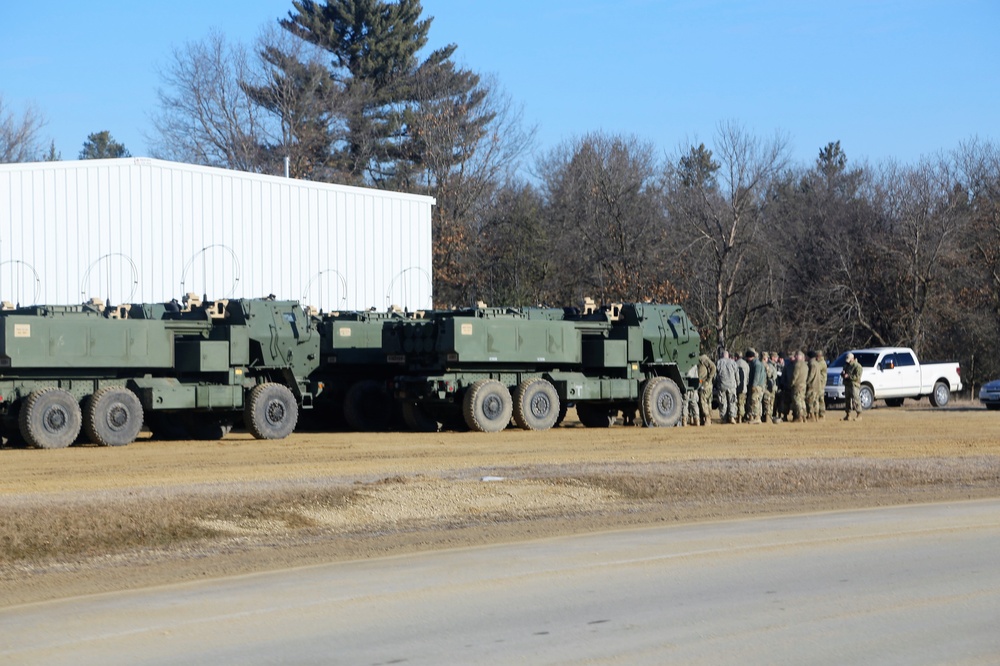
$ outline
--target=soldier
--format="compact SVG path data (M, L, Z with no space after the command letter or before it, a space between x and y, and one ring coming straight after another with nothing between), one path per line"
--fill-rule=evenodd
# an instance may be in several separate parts
M690 425L695 426L700 425L698 398L698 369L696 365L688 370L686 378L686 389L683 401L682 410L682 415L679 425L684 426Z
M810 350L807 354L807 365L808 369L805 392L805 407L806 419L810 421L818 420L818 414L816 410L816 395L815 393L819 368L816 359L816 351Z
M717 375L719 391L719 405L720 417L723 423L738 423L737 392L739 370L736 362L730 358L729 351L723 350L722 355L717 364Z
M762 398L766 388L766 370L764 365L758 357L755 349L751 348L746 351L746 358L750 369L747 382L749 389L749 394L747 400L748 423L755 424L761 424Z
M701 418L700 423L705 426L711 425L712 421L712 394L717 370L716 365L707 354L702 354L699 358L698 370L699 378L699 392L700 414Z
M796 351L791 351L787 354L782 375L782 381L779 387L779 394L780 404L779 409L781 417L784 421L790 421L790 417L793 403L792 396L792 381L796 358Z
M771 362L771 352L765 351L761 353L761 361L764 366L765 372L765 389L762 398L761 422L773 423L772 414L773 407L772 392L776 378L776 368Z
M748 389L749 369L749 365L745 359L737 354L738 357L736 361L738 373L737 376L737 394L736 398L737 404L737 422L741 423L746 420L746 408Z
M818 373L817 378L817 406L816 411L819 420L825 419L825 389L827 378L828 365L825 360L824 352L821 350L817 350Z
M856 361L853 353L848 352L842 372L842 378L845 391L845 415L844 420L849 422L852 411L856 414L855 420L860 420L862 409L859 392L863 370L862 366Z
M795 354L795 364L793 371L791 385L792 409L793 420L797 422L805 421L806 415L805 394L807 386L808 376L808 366L805 359L805 354L798 350Z
M774 378L770 385L770 391L769 401L772 408L767 418L773 423L779 422L778 413L778 398L777 394L778 388L778 384L782 376L782 367L783 361L777 352L772 352L770 358L770 364L774 371Z

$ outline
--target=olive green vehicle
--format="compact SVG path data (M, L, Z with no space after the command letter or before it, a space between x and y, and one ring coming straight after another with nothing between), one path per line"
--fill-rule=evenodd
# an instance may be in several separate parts
M61 448L82 440L109 446L126 445L136 438L145 422L156 438L220 439L239 421L257 438L284 438L294 430L300 408L310 408L321 387L309 376L319 362L320 337L297 302L251 299L201 303L194 297L185 304L147 304L106 307L100 304L6 308L0 312L0 432L9 442L43 448Z
M493 432L505 429L511 422L524 429L543 430L559 424L572 402L582 423L589 427L609 427L621 417L625 423L639 422L647 426L672 426L678 423L689 371L697 362L700 339L696 329L680 306L632 303L583 310L542 308L520 309L485 308L433 313L428 322L399 321L385 326L383 348L400 350L399 361L406 371L395 378L392 391L402 407L403 419L414 430L431 430L441 424L464 425L473 430Z

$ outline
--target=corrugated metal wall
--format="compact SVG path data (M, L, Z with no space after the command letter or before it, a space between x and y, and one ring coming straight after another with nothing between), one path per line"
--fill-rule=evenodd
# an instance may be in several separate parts
M169 301L189 291L215 298L274 296L297 300L326 310L384 308L391 304L416 309L432 307L431 210L434 198L331 185L140 158L122 159L0 165L0 299L22 304L79 303L95 295L112 303Z

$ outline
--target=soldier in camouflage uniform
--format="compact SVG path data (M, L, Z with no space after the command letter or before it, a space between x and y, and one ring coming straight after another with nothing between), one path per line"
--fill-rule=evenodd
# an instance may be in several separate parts
M690 425L695 426L700 425L698 397L698 370L697 366L692 366L687 373L686 389L683 402L682 411L682 415L679 425L683 426Z
M756 351L751 348L746 351L746 357L750 370L748 377L749 394L747 400L748 423L755 424L761 424L761 412L763 395L766 389L766 371L765 366L758 357Z
M738 367L736 363L730 356L729 352L724 350L721 357L717 363L717 374L720 418L723 423L738 423L737 397Z
M772 359L772 353L766 351L762 353L761 360L765 367L766 378L765 391L762 397L762 420L770 423L774 423L774 403L776 387L777 371L776 363Z
M717 370L716 365L707 354L702 354L699 358L698 370L699 378L699 390L700 424L706 426L711 425L712 421L712 396Z
M824 395L826 379L826 365L822 358L822 352L811 352L810 355L806 394L806 403L807 415L810 420L818 421L822 416L824 404Z
M748 389L749 370L750 370L748 362L737 354L738 357L736 361L738 373L737 376L737 394L736 398L737 404L737 422L742 423L746 421L746 408Z
M792 408L793 420L797 422L805 421L806 415L805 394L807 386L808 374L808 366L805 359L805 354L798 350L795 354L795 365L793 371L791 384L792 398Z
M825 360L824 353L821 349L816 352L816 358L818 365L818 370L816 382L816 399L817 401L815 411L818 420L825 419L825 389L827 378L828 365Z
M845 390L845 415L844 420L849 422L852 411L855 413L855 420L861 420L862 408L860 398L860 390L863 368L855 358L854 354L849 352L846 357L844 366L842 372L842 379Z

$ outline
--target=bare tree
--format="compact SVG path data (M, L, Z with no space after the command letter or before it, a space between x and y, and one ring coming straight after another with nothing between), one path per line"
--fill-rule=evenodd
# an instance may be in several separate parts
M1 93L0 96L0 163L11 163L32 161L40 159L45 154L40 133L46 122L40 112L33 106L28 106L19 116L7 107Z
M675 294L665 276L663 257L665 225L663 193L658 176L661 168L655 159L653 146L634 137L592 134L574 142L563 144L539 161L538 169L543 181L547 207L548 236L554 241L551 250L565 267L564 273L551 288L556 302L574 302L585 296L609 300L674 300Z
M766 288L770 278L766 262L761 261L763 251L759 235L766 222L768 205L767 195L773 182L788 163L787 140L779 134L767 142L758 138L736 122L720 123L716 139L716 155L702 145L691 148L668 168L667 176L672 217L679 233L690 239L687 251L695 270L690 286L699 321L710 321L717 344L724 347L747 333L755 314L773 305Z
M478 280L478 254L492 250L481 246L486 238L483 228L496 222L497 200L504 183L510 182L533 141L534 128L524 128L521 108L515 105L494 79L487 79L476 87L482 94L481 101L470 107L458 102L454 104L436 104L423 109L414 117L412 131L421 147L420 172L408 189L433 195L437 201L434 218L434 268L436 288L446 302L467 302L474 294Z
M263 162L260 147L265 141L267 133L263 125L262 110L241 87L241 82L253 79L255 62L243 45L229 45L220 33L214 32L205 39L174 50L171 63L160 75L165 87L158 91L160 112L152 119L157 135L150 138L153 155L169 159L254 172L262 171Z

